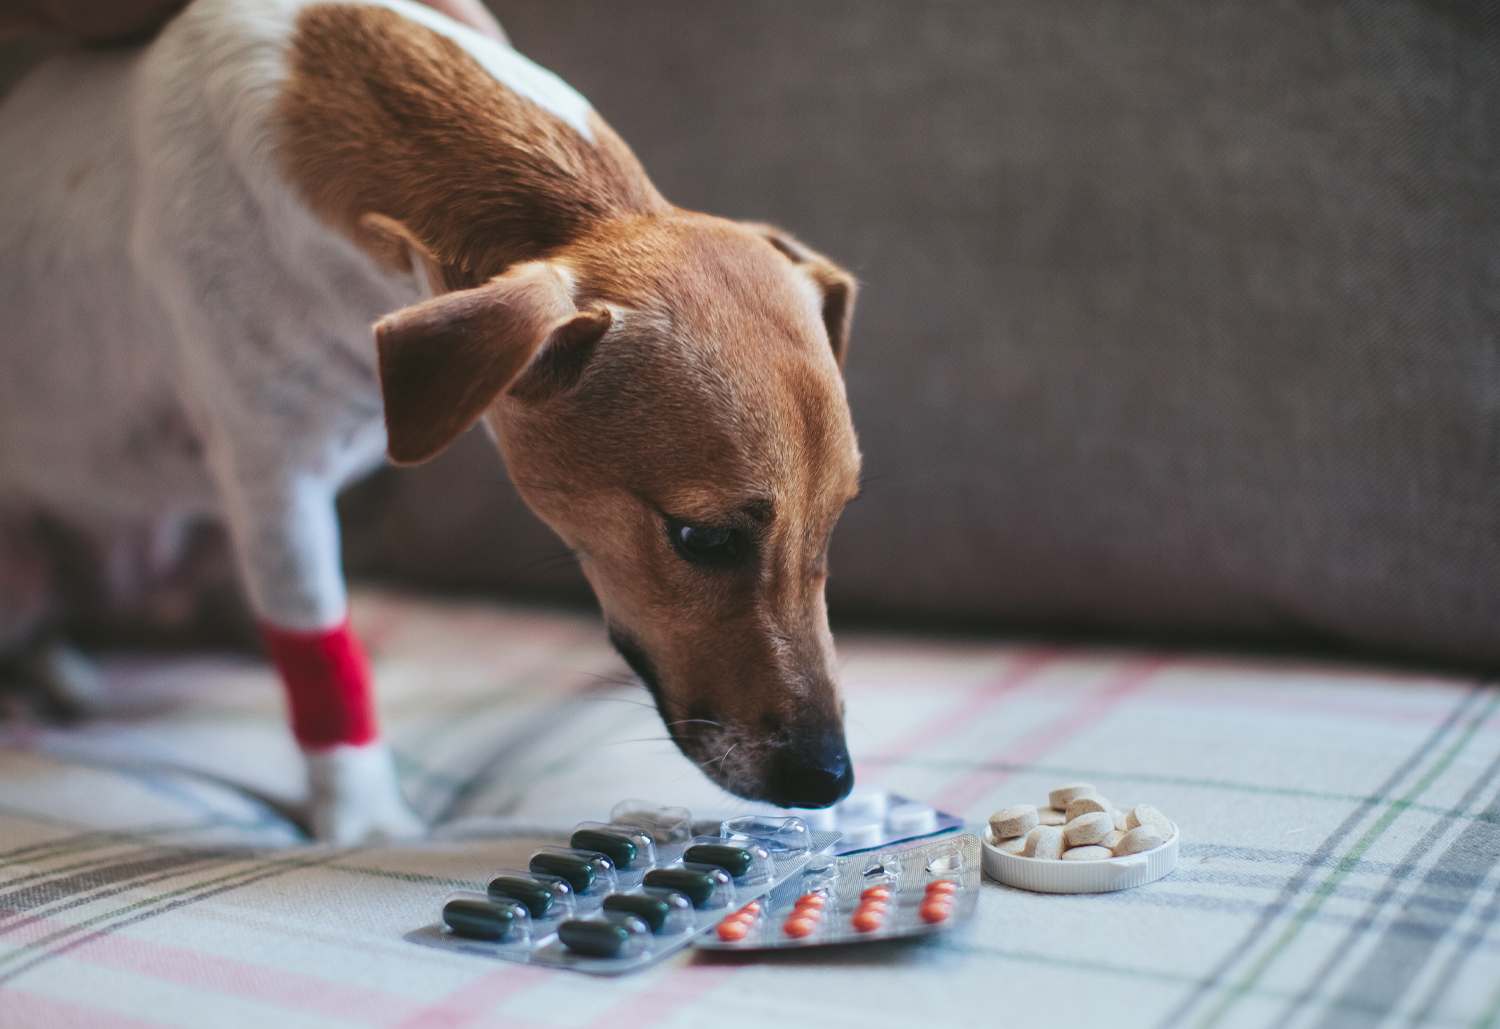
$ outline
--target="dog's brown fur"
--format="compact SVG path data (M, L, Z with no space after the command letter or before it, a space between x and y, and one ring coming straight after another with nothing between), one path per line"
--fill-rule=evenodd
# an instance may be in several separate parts
M361 219L374 213L403 226L443 267L448 289L475 286L521 261L531 260L573 241L600 220L665 214L670 211L629 149L598 116L591 116L592 144L555 115L518 96L495 79L455 42L382 7L331 3L311 6L301 12L289 61L289 77L279 102L288 172L316 213L395 268L407 266L405 248Z
M662 200L627 147L595 115L593 143L494 80L457 45L384 9L328 3L301 15L282 104L287 168L316 212L393 269L419 259L441 295L384 319L377 328L391 457L402 462L430 457L483 415L488 420L522 495L578 555L618 645L652 689L674 740L718 782L737 793L786 803L831 801L800 777L814 754L847 765L832 644L823 598L828 540L835 521L858 487L859 456L840 375L855 291L849 275L780 231L682 211ZM703 567L679 556L667 528L679 524L735 528L750 545L749 559L731 567Z

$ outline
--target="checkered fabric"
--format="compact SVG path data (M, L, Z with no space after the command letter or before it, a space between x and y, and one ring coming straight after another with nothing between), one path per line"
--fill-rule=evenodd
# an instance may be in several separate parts
M303 845L294 824L300 774L269 669L223 658L106 662L110 714L77 729L5 725L0 750L0 1026L21 1027L589 1027L703 1026L768 1029L786 1026L1093 1025L1158 1028L1500 1026L1500 691L1488 684L1343 666L865 636L841 638L851 744L861 777L980 820L1004 803L1039 800L1056 783L1089 780L1120 805L1149 801L1180 823L1183 860L1168 879L1133 891L1097 896L1036 896L988 882L971 925L927 942L678 959L634 977L604 980L414 947L402 935L433 920L447 889L480 884L497 867L522 865L531 847L631 796L687 805L702 816L739 808L672 749L644 692L629 681L593 619L477 604L444 604L363 592L354 619L375 657L385 716L412 803L440 828L432 842L346 851Z

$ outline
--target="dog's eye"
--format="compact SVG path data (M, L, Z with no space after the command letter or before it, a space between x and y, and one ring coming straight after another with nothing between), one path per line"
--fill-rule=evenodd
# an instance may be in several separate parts
M740 530L728 527L695 526L673 519L668 519L668 528L675 550L684 559L697 564L726 565L737 563L747 552L746 538Z

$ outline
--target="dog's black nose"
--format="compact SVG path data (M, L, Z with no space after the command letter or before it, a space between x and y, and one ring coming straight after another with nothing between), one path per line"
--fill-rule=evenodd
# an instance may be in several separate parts
M852 765L844 738L840 735L820 741L786 748L774 759L769 780L769 795L766 799L780 807L817 808L828 807L847 796L855 782Z

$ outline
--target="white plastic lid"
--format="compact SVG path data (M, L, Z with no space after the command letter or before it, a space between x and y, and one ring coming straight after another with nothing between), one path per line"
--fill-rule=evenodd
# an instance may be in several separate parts
M1136 887L1161 879L1177 866L1180 831L1176 831L1163 845L1147 852L1092 861L1068 861L1008 854L996 847L990 830L987 826L981 836L983 869L989 877L1005 884L1036 892L1076 894L1109 892Z

